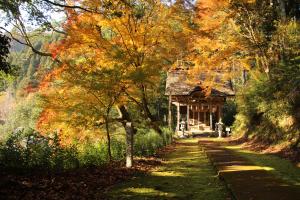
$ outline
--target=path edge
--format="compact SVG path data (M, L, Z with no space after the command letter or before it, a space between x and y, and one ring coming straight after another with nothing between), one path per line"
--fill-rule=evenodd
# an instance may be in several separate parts
M216 173L218 178L223 182L225 186L232 198L232 200L238 200L238 199L235 194L230 185L226 180L226 179L222 174L222 173L212 158L206 150L207 149L203 144L202 146L201 142L198 142L198 144L201 148L205 155L206 156L213 167Z

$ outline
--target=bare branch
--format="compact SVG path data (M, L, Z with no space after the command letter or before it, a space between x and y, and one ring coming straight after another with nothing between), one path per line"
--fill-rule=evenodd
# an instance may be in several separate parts
M60 7L63 8L77 9L88 12L93 13L97 12L96 11L90 10L86 8L79 6L72 5L74 6L63 4L59 4L59 3L48 0L41 0L48 3L54 6Z
M51 57L52 59L52 54L48 52L43 52L36 49L34 47L31 43L29 43L26 41L24 42L14 36L13 35L11 32L6 29L2 27L0 27L0 29L6 32L10 37L12 39L20 44L24 45L31 48L32 51L37 54L41 56ZM60 63L62 62L58 59L56 58L52 60L56 62L58 63Z

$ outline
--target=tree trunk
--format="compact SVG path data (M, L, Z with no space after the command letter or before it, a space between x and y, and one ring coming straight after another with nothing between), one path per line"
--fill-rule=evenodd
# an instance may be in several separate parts
M127 168L131 168L133 165L133 148L134 140L132 124L131 122L126 122L125 126L126 134L126 166Z
M123 105L122 105L118 107L121 115L122 115L122 124L125 129L126 133L126 166L127 168L131 168L133 165L133 149L134 139L134 135L136 132L136 130L133 125L129 114L125 106Z
M145 114L148 119L150 119L150 123L151 127L152 128L157 132L160 134L162 134L162 130L160 128L157 124L156 121L157 123L157 121L150 111L149 106L148 108L148 103L145 91L145 87L143 86L140 87L142 94L142 107Z
M284 0L277 0L279 1L280 11L281 17L283 21L286 21L286 15L287 17L286 13L286 9L285 2Z
M113 161L112 160L111 147L111 141L109 129L109 122L107 117L105 120L106 133L107 137L107 144L108 152L109 162Z

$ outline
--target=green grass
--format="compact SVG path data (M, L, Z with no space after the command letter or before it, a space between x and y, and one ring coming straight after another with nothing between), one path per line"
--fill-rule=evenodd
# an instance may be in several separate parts
M292 163L289 161L273 155L264 154L251 151L242 149L242 147L240 146L225 146L226 148L243 157L246 158L251 161L255 164L262 167L271 169L273 169L269 171L279 178L286 181L291 184L298 185L300 185L300 168L296 166Z
M219 180L216 175L216 173L209 161L197 143L197 140L183 140L181 145L176 146L176 150L173 152L165 156L162 166L160 166L146 175L137 175L137 177L132 180L122 183L114 187L108 194L108 199L182 199L186 199L190 200L194 199L217 200L224 200L228 195L224 185Z

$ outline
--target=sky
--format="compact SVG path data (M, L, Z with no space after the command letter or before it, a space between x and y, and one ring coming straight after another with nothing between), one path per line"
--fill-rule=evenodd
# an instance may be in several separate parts
M8 21L7 14L2 11L0 11L0 26L5 28L6 29L10 31L13 27L12 23L13 23L12 21ZM52 21L61 21L64 17L65 19L65 15L63 12L57 13L59 12L51 12L44 10L44 12L51 20ZM25 21L28 28L33 30L34 29L38 28L39 27L35 25L31 25L29 18L29 16L27 12L26 12L24 8L21 8L21 14L23 21Z

